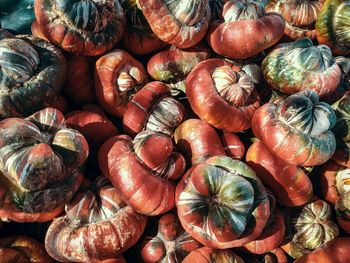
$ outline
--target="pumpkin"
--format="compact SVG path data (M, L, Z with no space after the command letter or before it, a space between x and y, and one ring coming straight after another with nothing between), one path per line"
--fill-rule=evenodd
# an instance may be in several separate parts
M101 57L96 61L95 76L95 90L97 99L101 107L106 111L114 116L121 117L124 115L127 105L138 90L142 88L148 81L147 73L143 65L124 50L114 49Z
M2 204L0 212L0 217L21 221L27 221L33 219L43 220L34 213L48 212L62 206L69 201L79 186L81 181L81 177L76 171L84 162L87 158L88 154L88 145L84 137L77 131L72 129L66 128L65 121L63 114L57 110L52 108L46 108L24 119L16 118L9 118L0 122L0 171L4 174L1 176L6 183L3 185L7 191L4 191L6 198L2 200ZM12 208L14 203L23 213L18 212L11 209L7 214L6 207ZM53 214L57 215L57 211Z
M119 256L116 258L112 259L102 260L92 261L92 263L127 263L127 262L124 258L123 256Z
M96 99L94 85L94 60L88 57L76 55L67 56L67 79L62 91L64 95L75 103L82 104L94 102Z
M229 132L236 132L248 129L251 125L251 119L255 111L260 105L260 98L256 90L253 79L238 67L222 59L208 59L197 64L186 79L186 94L193 110L200 118L217 128Z
M284 251L280 248L276 248L271 251L263 256L263 263L287 263L289 262L287 257Z
M214 156L197 165L193 166L183 177L176 188L176 204L179 218L183 227L189 234L205 246L222 249L242 246L257 238L261 234L270 214L269 201L267 197L265 189L259 179L251 168L244 163L226 156Z
M105 177L99 176L92 184L86 180L76 195L66 207L66 215L55 219L50 225L45 238L45 246L48 253L55 259L61 262L90 262L96 260L104 260L112 258L134 245L142 234L146 225L147 217L137 213L123 202L118 192Z
M240 257L236 254L230 250L226 249L224 250L220 250L207 247L203 247L198 249L191 252L182 262L183 263L190 263L194 262L199 263L224 263L228 262L239 263L244 263L244 262L241 257Z
M255 113L252 119L252 128L256 137L260 139L272 154L290 164L306 166L313 166L322 164L329 160L335 151L336 145L335 137L331 130L336 122L336 116L332 108L327 104L323 102L319 102L319 98L316 92L307 90L290 96L280 103L268 103L259 108Z
M345 232L350 233L350 191L346 191L342 193L337 201L336 200L335 207L336 213L338 222L341 227Z
M320 44L325 44L332 48L332 49L335 54L344 55L350 54L350 18L350 0L326 0L316 21L317 39Z
M285 24L284 20L279 14L275 13L266 14L261 3L249 0L241 1L237 0L229 1L223 6L222 15L222 19L214 21L211 24L207 36L207 41L210 46L217 54L233 59L245 59L256 55L277 43L283 35Z
M18 117L27 116L50 105L56 98L60 91L65 79L66 73L66 61L61 51L46 41L27 35L13 36L0 28L0 78L1 86L0 109L0 118Z
M244 156L244 146L239 137L231 133L225 133L220 137L212 126L201 120L197 119L188 119L177 127L174 133L174 139L176 146L183 154L186 158L186 163L193 165L197 164L212 156L227 155L233 158L240 159Z
M161 81L167 83L172 89L172 94L177 94L180 90L186 93L185 80L187 76L198 63L204 60L209 59L210 55L210 51L206 46L202 45L197 45L191 48L185 49L179 49L173 46L154 55L150 58L147 64L147 70L151 77L155 80Z
M48 255L43 244L32 238L25 236L19 235L21 236L13 236L2 238L0 240L0 256L1 262L7 263L26 262L37 262L54 263L53 259Z
M143 130L146 130L165 133L165 134L172 135L175 129L185 118L186 112L184 107L181 103L171 96L170 88L162 82L155 81L147 84L134 96L128 105L123 120L123 126L126 133L134 136Z
M321 263L319 262L326 263L347 263L350 257L350 252L349 248L350 244L350 237L340 237L332 240L327 243L323 246L314 251L307 255L306 255L295 261L295 263Z
M175 186L171 181L179 179L184 172L186 163L182 155L174 151L171 137L165 134L147 131L143 131L136 136L133 141L128 135L123 135L112 137L103 144L99 151L98 157L100 169L105 176L109 178L114 186L118 191L125 202L134 208L137 212L148 215L157 215L162 214L174 208L175 204L174 198Z
M169 213L162 216L157 223L158 223L158 232L151 235L146 235L143 241L141 251L142 258L144 262L180 262L192 251L202 246L202 245L192 238L182 227L176 215Z
M273 155L271 151L266 147L262 141L258 140L251 145L247 151L246 160L249 166L252 167L264 184L273 191L279 201L284 205L293 207L302 205L306 203L311 199L313 192L312 183L303 169L295 165L290 164L279 158Z
M211 12L209 4L209 0L189 0L185 1L179 0L138 0L138 4L140 7L144 16L148 22L152 30L156 36L166 43L173 45L179 48L188 48L194 46L205 36L210 20L210 14Z
M278 46L271 52L267 56L262 63L262 69L264 77L267 83L280 92L287 94L293 94L307 89L315 91L322 97L331 95L337 88L341 80L341 70L339 66L333 58L332 53L330 48L324 45L315 46L310 38L302 38L290 43L285 43Z
M34 0L3 0L0 6L0 27L5 29L14 31L20 34L30 34L32 21L35 19L34 12Z
M300 209L294 212L290 224L293 234L291 242L281 247L288 253L288 254L294 258L299 258L322 246L335 238L339 235L339 230L337 224L332 221L332 210L329 204L319 199L301 207Z
M122 37L124 33L125 23L124 11L121 6L118 0L100 1L95 1L91 0L85 1L72 1L50 0L37 0L34 7L35 15L38 24L44 36L51 42L59 46L64 50L75 54L79 54L87 56L93 56L100 55L111 49Z
M316 38L315 22L321 10L324 0L287 0L272 0L265 8L265 12L276 12L282 15L285 21L285 35L294 40L303 37L308 37L312 39Z
M137 0L122 0L121 3L123 8L124 8L126 20L126 30L123 38L123 42L126 49L127 49L134 54L139 55L145 55L153 52L162 48L167 45L157 37L152 31L139 6Z

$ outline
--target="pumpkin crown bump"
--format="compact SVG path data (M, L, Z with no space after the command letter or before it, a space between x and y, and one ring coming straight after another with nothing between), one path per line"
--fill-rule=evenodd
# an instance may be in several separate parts
M277 110L277 114L279 118L289 125L302 132L308 134L312 136L319 136L331 130L334 126L336 122L336 116L334 111L329 104L323 102L319 102L319 98L317 93L313 91L307 90L290 96L282 102L279 106Z
M181 24L189 26L193 26L194 25L200 21L206 13L205 11L209 3L209 0L164 0L164 2L167 6L169 10L177 19Z
M254 83L250 76L249 76L243 71L238 72L234 71L231 67L227 66L222 66L215 69L212 76L216 88L220 95L228 102L232 105L239 107L244 106L249 99L254 90Z
M340 218L347 220L345 221L350 221L350 191L346 191L341 194L335 205L335 209L337 214Z
M121 70L117 79L117 86L120 92L128 92L140 89L142 85L145 81L145 77L143 73L136 67L129 64Z
M326 45L322 45L314 46L310 38L303 38L297 40L290 45L286 53L286 58L287 62L297 68L308 71L321 72L325 71L334 64L334 61L332 55L331 49Z
M345 168L345 169L340 170L337 172L336 179L336 187L339 194L344 194L342 193L350 191L350 170L349 168Z
M233 0L226 3L223 8L223 17L225 21L225 22L229 22L245 20L254 20L258 19L263 16L265 16L265 12L262 4L261 3L249 0L245 0L241 1L237 0Z

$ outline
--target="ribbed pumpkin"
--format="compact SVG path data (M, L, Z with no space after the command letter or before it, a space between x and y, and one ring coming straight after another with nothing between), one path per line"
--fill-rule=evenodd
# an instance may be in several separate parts
M20 221L43 220L36 217L36 213L43 213L47 212L50 216L50 211L61 207L68 202L78 188L81 181L81 176L75 170L81 166L87 158L88 154L88 145L84 137L77 131L72 129L66 128L63 114L57 110L52 108L46 108L25 119L15 118L9 118L0 122L0 169L3 174L3 180L7 182L4 186L7 191L7 197L12 199L3 201L0 217ZM11 204L11 200L23 213L10 211L6 212L6 206ZM58 215L56 211L52 216Z
M175 186L172 181L177 180L181 177L185 169L185 160L182 155L174 151L173 144L170 136L163 133L158 133L147 131L143 131L136 136L133 141L128 135L122 135L113 137L105 142L99 151L98 159L100 168L104 175L109 178L125 202L140 213L148 215L158 215L166 212L174 208L175 204L174 198Z
M164 215L159 219L158 224L158 230L156 234L150 235L146 233L145 239L143 240L141 252L142 258L144 262L180 262L192 251L202 246L202 245L192 238L182 227L176 215L171 213L169 213ZM149 229L152 231L152 228Z
M310 38L302 38L290 43L285 43L278 46L265 58L262 64L262 69L266 82L275 89L286 94L293 94L305 90L312 90L317 92L320 97L331 95L337 88L341 80L341 70L339 66L333 58L330 48L324 45L315 46Z
M326 0L323 5L322 9L316 21L317 39L320 44L325 44L332 48L332 49L335 54L344 55L350 54L350 0Z
M190 263L194 262L199 263L225 263L229 262L238 263L244 263L244 262L240 256L229 250L220 250L207 247L203 247L196 250L190 253L182 262L183 263Z
M259 108L255 113L252 120L252 128L255 136L262 140L266 147L270 151L279 158L290 164L306 166L313 166L322 164L329 160L335 151L336 145L335 137L331 130L336 122L336 116L332 108L327 104L323 102L319 102L319 98L316 92L307 90L290 96L279 104L275 103L268 103Z
M277 43L282 36L284 31L285 25L283 18L277 13L266 14L261 4L255 1L247 0L240 1L238 0L232 0L234 1L229 1L223 6L222 19L214 21L211 24L207 36L207 42L217 54L233 59L245 59L254 56Z
M20 263L39 262L52 263L54 262L52 258L51 259L45 250L44 245L32 238L25 236L9 236L11 237L1 238L0 241L0 258L1 262L6 263Z
M185 1L181 0L138 0L138 4L140 7L152 30L156 36L166 43L182 48L188 48L194 46L205 36L210 20L210 13L209 0L189 0Z
M123 120L124 131L128 134L134 136L143 130L161 132L171 136L176 127L185 119L186 112L184 107L181 103L171 96L170 88L162 82L155 81L147 84L133 97L127 107Z
M251 168L243 162L224 156L214 156L199 164L192 167L183 177L177 186L176 191L176 204L179 218L184 229L193 237L204 245L221 249L242 246L257 238L261 234L270 214L269 201L265 189L260 181Z
M0 101L0 118L18 117L27 116L50 105L57 97L65 80L66 72L66 62L61 51L46 41L27 35L13 36L6 31L0 29L0 88L1 92Z
M39 27L44 36L51 42L59 46L65 51L88 56L93 56L100 55L111 49L123 37L125 26L125 20L124 11L118 0L98 1L91 0L81 1L75 0L71 1L63 0L35 0L35 16Z
M99 175L93 183L85 181L75 197L66 207L66 215L55 219L50 226L47 232L45 240L45 245L48 252L52 257L61 262L92 262L96 260L104 260L114 258L119 254L134 245L143 233L147 221L147 217L136 213L131 207L126 205L120 197L117 191L105 177Z
M324 0L272 0L265 8L265 12L276 12L282 15L286 23L285 31L285 35L294 40L303 37L308 37L312 39L316 39L316 34L315 23L318 16L321 10Z
M186 79L186 93L192 109L201 119L212 125L216 128L221 129L227 132L236 132L248 129L251 125L251 119L255 111L260 105L260 98L256 90L253 79L239 67L222 59L210 59L201 62L193 69Z

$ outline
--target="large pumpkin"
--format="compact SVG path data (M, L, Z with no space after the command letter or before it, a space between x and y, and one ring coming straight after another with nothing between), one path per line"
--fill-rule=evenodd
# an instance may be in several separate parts
M266 147L277 157L290 164L306 166L311 166L320 165L330 159L335 151L336 145L335 137L331 130L336 122L336 116L332 108L327 104L323 102L319 102L319 98L316 92L312 91L305 91L290 96L280 103L268 103L259 108L255 113L252 120L252 128L255 136L262 140Z
M331 95L337 88L341 80L341 70L339 66L333 58L330 48L324 45L315 46L310 38L302 38L290 43L285 43L278 46L265 58L262 64L262 68L265 80L275 89L286 94L293 94L305 90L312 90L317 92L320 97Z
M164 213L174 208L175 204L174 198L175 186L171 181L179 179L182 175L185 169L185 161L181 154L174 151L171 137L162 133L156 133L147 131L143 131L136 136L133 141L128 135L122 135L113 137L105 142L99 151L98 159L100 168L105 176L109 178L125 202L140 213L148 215L156 215Z
M66 72L66 62L61 51L46 41L27 35L13 36L4 30L0 29L0 88L1 92L0 99L0 118L27 116L50 105L58 95L65 80Z
M257 238L261 234L270 214L269 201L265 189L260 181L251 168L243 162L224 156L214 156L199 164L192 167L183 177L177 186L176 191L176 204L179 218L184 229L193 237L204 245L221 249L242 246Z
M188 48L194 46L205 36L210 20L210 13L209 0L189 0L185 1L177 0L174 1L170 0L139 0L138 3L154 34L166 43L182 48Z
M124 12L118 0L98 1L89 0L85 1L81 1L75 0L71 1L53 0L35 0L35 14L37 23L43 35L51 42L59 46L65 51L88 56L100 55L111 49L122 37L124 33L125 19Z
M171 213L169 213L164 215L159 219L158 224L158 230L154 235L146 234L142 244L141 254L144 262L180 262L192 251L203 246L190 236L182 227L176 215ZM150 228L150 232L154 229Z
M222 59L210 59L201 62L193 69L186 79L186 93L192 109L200 118L217 128L229 132L236 132L248 129L251 125L251 119L255 111L260 105L260 99L255 87L254 80L239 67Z
M344 55L350 54L350 13L350 0L326 0L323 5L322 9L316 21L317 39L320 44L325 44L331 47L335 54Z
M227 249L225 250L214 249L209 247L202 247L190 253L182 262L183 263L190 263L194 262L199 263L225 263L229 262L238 263L244 263L244 262L241 257L240 257L236 254L230 250Z
M105 177L99 176L94 183L85 182L80 189L75 197L66 207L66 215L55 219L50 226L47 232L45 240L45 245L48 252L52 257L61 262L89 262L114 258L119 254L134 245L143 233L147 221L147 217L136 213L131 207L126 205L120 197L117 191Z
M222 15L223 19L214 21L211 24L208 32L207 39L208 43L217 54L233 59L245 59L254 56L277 43L282 36L284 31L285 23L283 19L279 14L275 13L266 14L264 11L263 6L255 1L247 0L242 1L236 0L226 2L223 8Z
M0 217L21 221L27 221L36 220L36 213L45 213L63 206L71 198L81 182L81 176L75 170L81 166L87 158L88 154L88 145L84 137L77 131L72 129L66 128L63 114L55 109L51 108L46 108L25 119L15 118L9 118L0 122L0 169L3 174L2 179L7 182L4 186L7 193L7 199L2 199L3 206L0 212ZM10 206L12 200L14 205L24 213L15 213L11 208L7 214L6 205ZM58 215L56 211L52 216ZM43 219L38 218L39 221Z

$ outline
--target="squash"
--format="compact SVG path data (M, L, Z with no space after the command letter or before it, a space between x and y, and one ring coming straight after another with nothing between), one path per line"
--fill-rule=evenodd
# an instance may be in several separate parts
M190 263L194 262L199 263L225 263L229 262L240 263L244 263L244 262L241 257L240 257L236 254L230 250L226 249L227 250L220 250L207 247L202 247L190 253L182 262L183 263Z

